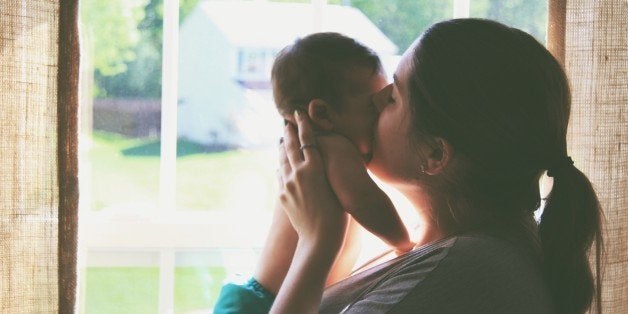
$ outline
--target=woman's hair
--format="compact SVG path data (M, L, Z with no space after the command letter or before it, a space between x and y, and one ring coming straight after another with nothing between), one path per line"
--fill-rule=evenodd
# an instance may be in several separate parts
M375 52L353 39L338 33L325 32L323 33L316 33L297 40L279 52L272 67L271 77L276 106L281 114L291 114L297 109L302 109L313 99L321 99L333 106L338 106L347 88L347 79L346 75L353 67L360 66L370 68L374 74L383 72L381 61Z
M598 310L600 306L599 266L602 246L600 221L601 209L595 193L587 177L572 164L567 154L566 134L570 111L570 93L565 73L559 64L545 48L527 33L493 21L477 19L456 19L436 24L426 31L414 46L408 89L416 143L429 146L435 153L439 153L436 137L444 138L454 149L451 165L440 176L426 176L422 181L433 197L432 202L438 213L439 224L454 233L467 232L492 233L513 241L535 254L540 262L557 311L561 313L583 312L590 307L595 291ZM546 169L553 178L553 188L546 200L540 225L536 224L533 213L540 205L539 180ZM596 285L589 266L588 253L594 240L596 244L597 280Z

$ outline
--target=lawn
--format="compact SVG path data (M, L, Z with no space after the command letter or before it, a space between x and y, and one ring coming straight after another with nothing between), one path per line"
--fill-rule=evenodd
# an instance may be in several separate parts
M271 210L277 190L275 171L277 164L274 148L254 150L214 150L179 139L176 166L176 201L178 210L232 210L254 204ZM89 153L87 168L91 175L90 202L92 210L115 209L152 209L157 207L159 184L159 140L133 139L101 132L94 132L92 144Z
M153 313L158 313L159 275L159 269L155 267L89 267L86 272L87 290L85 312L91 314ZM186 313L194 311L201 311L206 312L214 306L218 292L226 275L224 268L220 267L175 267L175 278L174 313Z
M252 150L224 150L207 148L184 140L179 140L176 164L176 200L177 210L207 211L226 211L256 208L271 212L277 191L275 171L277 163L275 154L276 148ZM100 132L94 132L87 157L88 162L82 165L82 171L87 171L91 179L81 183L82 188L89 192L81 194L88 200L92 210L100 211L117 210L152 210L157 208L159 185L159 141L147 139L136 139ZM157 313L159 301L159 267L136 267L86 267L85 313ZM213 307L220 288L226 276L225 268L220 266L194 267L175 267L174 298L175 313L206 312Z

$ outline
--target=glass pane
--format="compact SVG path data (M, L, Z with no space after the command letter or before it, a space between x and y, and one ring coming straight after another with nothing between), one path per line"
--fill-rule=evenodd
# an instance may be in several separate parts
M81 2L80 15L81 20L83 81L81 88L81 196L82 210L90 210L126 214L156 208L158 196L160 110L161 44L157 39L161 36L149 9L156 10L159 4L140 0L129 1L86 0Z
M276 145L282 131L283 124L275 109L270 88L270 68L280 46L263 44L251 46L244 42L259 35L259 32L242 32L239 28L247 23L244 19L250 14L253 3L208 1L201 2L180 20L179 46L178 118L177 197L177 210L184 211L238 212L254 215L269 215L277 190L275 170L277 166ZM239 32L249 38L241 38L232 32Z
M224 250L220 249L211 249L210 250L183 252L177 253L175 259L174 313L211 313L221 288L224 282L238 280L233 278L237 273L240 281L248 279L252 272L257 255L254 251L245 249ZM228 278L228 273L233 276Z
M97 251L87 253L87 266L84 272L85 290L83 294L85 299L80 301L81 313L158 313L159 279L158 253L138 252L109 252Z
M522 30L532 35L541 43L546 44L546 39L548 4L548 0L470 0L470 16L473 17L493 19L505 24Z

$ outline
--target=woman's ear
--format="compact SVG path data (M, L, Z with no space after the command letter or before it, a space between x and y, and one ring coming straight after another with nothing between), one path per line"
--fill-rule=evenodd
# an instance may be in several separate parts
M454 153L453 148L449 142L442 138L438 137L435 139L436 147L429 155L428 154L427 163L424 168L424 173L430 175L435 175L441 173L449 164Z
M333 131L334 127L331 116L334 112L330 105L325 101L321 99L314 99L309 102L307 108L308 114L312 122L318 127L323 130L328 131Z

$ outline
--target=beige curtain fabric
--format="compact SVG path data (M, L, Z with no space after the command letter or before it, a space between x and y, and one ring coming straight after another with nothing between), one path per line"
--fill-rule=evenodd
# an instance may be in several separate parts
M603 207L605 219L604 229L605 233L606 263L603 275L602 313L628 313L628 193L628 107L628 0L563 0L550 2L550 31L559 32L564 28L564 51L560 49L561 36L554 36L554 43L549 45L561 60L560 54L564 52L564 63L572 88L572 109L569 133L569 151L579 169L589 176L595 187ZM552 14L552 9L564 8L564 16L560 12Z
M76 1L17 0L0 2L0 172L2 186L0 194L0 313L72 313L74 305L76 226L76 204L75 155L76 136L73 132L76 104L72 95L76 95L74 67L69 61L74 50L76 33L73 29Z

